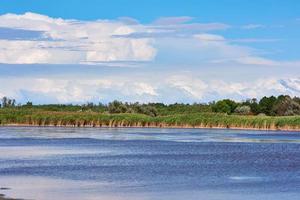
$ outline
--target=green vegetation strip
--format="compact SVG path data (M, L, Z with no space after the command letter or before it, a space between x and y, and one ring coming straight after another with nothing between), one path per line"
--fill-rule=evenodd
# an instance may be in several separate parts
M219 113L203 113L181 114L154 117L146 115L129 113L117 114L109 114L94 112L74 112L40 111L33 109L17 109L12 108L8 109L0 109L0 125L23 125L46 126L63 126L86 127L187 127L212 128L210 127L219 128L237 128L254 129L277 130L277 129L284 130L300 130L300 116L283 116L279 117L261 116L252 116L230 115Z

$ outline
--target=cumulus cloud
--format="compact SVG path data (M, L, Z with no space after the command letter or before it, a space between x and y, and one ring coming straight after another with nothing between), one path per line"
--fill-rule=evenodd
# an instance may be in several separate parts
M0 94L15 98L24 101L30 100L32 101L36 100L42 102L51 103L74 103L92 101L109 101L117 99L137 101L139 100L146 101L158 95L156 89L152 84L141 81L131 81L131 80L118 77L112 77L114 78L92 79L80 79L36 78L0 78L0 85L3 85L9 81L10 85L7 87L1 89Z
M5 40L42 40L46 39L43 36L44 32L40 31L34 31L19 29L14 29L10 28L0 27L0 39Z
M287 88L284 87L280 82L281 79L269 78L265 79L259 79L252 82L228 82L217 80L213 81L211 84L211 90L216 92L218 96L232 98L239 98L237 99L246 98L250 98L255 97L259 98L266 95L277 95L286 93L289 94L295 94Z
M0 63L15 64L96 64L110 63L110 66L116 65L116 62L121 63L125 66L127 61L127 66L134 62L150 61L154 59L164 42L170 39L167 51L171 52L173 49L177 49L178 55L184 46L185 52L181 52L181 55L193 56L192 54L201 54L200 57L213 63L235 62L244 65L275 65L288 64L278 62L259 56L254 49L234 43L265 42L266 40L253 39L227 39L220 35L206 33L206 32L226 29L231 26L221 23L204 23L190 22L194 19L188 16L176 17L167 17L159 19L150 24L144 25L132 18L124 17L117 20L105 20L85 21L61 19L29 12L22 15L12 14L0 15ZM248 28L258 27L258 25L250 24ZM170 48L170 46L178 46L175 48Z
M292 79L280 80L281 85L282 85L286 88L287 88L292 91L296 93L300 93L300 79L294 78Z
M288 94L292 96L300 96L300 78L289 78L283 79L271 78L260 79L254 80L250 82L243 82L233 81L231 82L219 80L215 80L203 81L199 79L192 76L180 76L175 76L170 79L170 84L177 89L182 90L184 94L189 94L193 97L192 99L200 101L202 100L206 101L210 101L222 98L230 98L238 100L244 100L248 98L260 98L266 95L275 95Z
M180 90L185 94L190 96L193 98L198 99L202 99L205 94L206 90L208 87L208 85L202 81L202 80L187 76L181 75L174 75L176 76L171 76L168 80L167 78L167 83L172 87Z
M158 94L155 88L149 84L141 82L137 83L134 83L133 86L134 86L133 88L133 92L136 94L141 96L142 95L146 95L157 96ZM129 93L130 95L130 92Z
M158 80L154 82L148 79L139 80L127 79L119 77L109 77L98 79L93 78L91 79L67 78L69 79L53 78L0 78L0 86L8 82L11 83L6 87L0 89L0 97L4 95L10 97L15 98L20 102L32 101L36 103L84 103L89 101L96 102L108 102L116 99L124 101L135 102L135 101L146 102L163 102L167 103L182 102L208 102L214 100L225 98L231 98L237 100L243 100L255 97L260 98L266 95L273 95L288 94L292 96L300 96L300 78L287 78L283 79L270 77L246 82L240 81L226 81L215 79L207 80L203 80L191 74L186 74L175 74Z
M161 18L150 24L143 25L134 19L126 17L120 18L117 20L105 20L85 21L56 18L51 17L34 13L28 12L22 15L12 14L5 14L0 16L0 63L17 64L34 64L38 63L43 64L96 64L101 62L132 61L151 61L156 57L157 50L154 46L154 39L164 37L190 37L196 33L217 30L223 30L229 28L229 25L221 23L194 23L190 22L193 18L187 16L181 17L173 17Z
M43 15L32 13L26 13L22 15L8 14L0 15L0 28L8 30L15 33L27 32L38 33L39 40L29 39L23 37L23 40L12 38L0 38L0 63L15 63L19 64L46 63L50 64L91 63L117 61L145 61L152 60L156 54L156 50L152 45L152 40L144 38L116 38L111 35L124 35L136 32L136 27L120 21L104 21L106 20L89 21L67 20L59 18L53 18Z

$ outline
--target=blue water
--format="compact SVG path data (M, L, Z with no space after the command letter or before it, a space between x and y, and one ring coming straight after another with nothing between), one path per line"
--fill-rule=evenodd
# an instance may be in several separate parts
M0 127L0 187L7 187L11 189L0 192L13 197L40 200L60 199L71 200L116 199L120 200L143 199L163 200L184 199L294 199L299 199L300 193L300 132L278 132L231 130L199 129L141 129L61 128Z

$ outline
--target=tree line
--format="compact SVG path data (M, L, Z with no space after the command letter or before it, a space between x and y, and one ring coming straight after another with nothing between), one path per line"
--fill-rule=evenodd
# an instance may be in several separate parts
M258 101L257 99L251 99L241 102L237 102L233 100L227 99L220 100L215 102L211 102L207 104L198 103L190 104L177 103L173 104L153 103L131 103L118 101L116 100L107 104L99 103L97 104L90 102L81 105L65 104L34 105L31 101L24 104L16 104L16 100L7 97L3 97L0 102L0 108L32 109L37 109L47 111L93 112L106 113L133 113L144 114L153 117L180 114L188 114L210 112L241 115L256 115L279 116L285 116L300 115L300 97L291 97L287 95L281 95L277 97L273 96L268 97L264 97Z
M229 99L225 99L212 104L212 111L215 112L231 114L236 113L234 114L249 115L256 115L279 116L285 116L300 115L300 97L291 97L287 95L281 95L277 97L273 96L268 97L264 97L259 101L256 99L250 99L246 101L242 102L236 102Z

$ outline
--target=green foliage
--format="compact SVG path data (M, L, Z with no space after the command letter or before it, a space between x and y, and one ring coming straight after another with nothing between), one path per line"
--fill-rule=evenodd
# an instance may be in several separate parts
M218 113L225 113L229 115L235 114L242 115L255 115L264 114L268 116L285 116L300 115L300 98L296 97L292 98L286 95L282 95L278 97L270 96L272 97L263 97L259 102L255 99L248 100L244 102L238 102L228 99L221 100L215 103L207 104L193 103L195 104L186 104L178 103L172 104L154 103L142 104L137 102L135 103L124 103L120 101L114 101L106 105L101 103L97 104L90 102L81 105L65 104L34 105L31 101L23 105L16 105L16 100L5 97L1 100L2 109L15 108L18 110L31 110L35 112L54 112L67 113L71 112L90 113L104 114L102 113L117 114L126 113L141 114L153 117L165 116L184 115L189 115L203 113L209 113L213 112Z
M31 108L33 105L33 103L28 101L24 106L24 107Z
M252 98L254 99L249 99L246 101L242 103L242 105L247 106L249 106L251 109L251 113L256 115L260 113L260 108L256 98Z
M284 116L299 115L300 113L300 99L297 97L291 98L290 96L286 95L280 95L282 96L274 97L275 96L267 97L263 97L257 104L256 99L245 101L247 102L245 102L241 104L244 105L250 106L251 110L252 113L256 115L260 114L264 114L270 116Z
M142 105L138 103L134 103L136 104L132 104L128 106L134 113L138 113L148 115L153 117L157 116L158 112L156 108L153 106L142 104L144 105Z
M215 112L221 113L225 113L230 114L234 112L238 105L239 104L229 99L225 99L220 101L219 101L212 106L212 110Z
M114 101L110 103L109 102L108 109L109 113L127 113L129 110L127 106L122 103L123 102L117 101L116 100Z
M5 108L0 110L0 125L14 124L44 126L62 126L83 127L88 126L93 127L97 126L98 127L133 127L137 126L142 127L205 127L209 128L213 127L218 128L244 128L267 129L300 129L300 116L277 117L263 116L252 116L230 115L219 113L207 113L185 114L180 114L165 116L152 117L147 115L130 113L114 114L106 114L94 112L68 112L46 111L42 111L30 108Z
M273 108L273 111L277 114L275 115L283 116L300 115L300 105L296 98L295 100L288 96L282 96L284 95L280 96L279 96Z
M263 97L259 102L259 109L260 113L265 113L266 115L273 116L275 115L275 113L273 109L274 105L276 104L277 98L273 96L269 97Z
M1 99L0 108L3 107L3 108L10 107L14 107L16 103L15 99L11 99L7 97L4 97Z
M210 105L204 104L197 104L199 103L189 104L176 103L174 104L166 105L162 103L150 103L149 105L153 107L157 110L157 114L158 116L162 116L178 114L187 114L212 112L211 107Z
M108 112L112 114L117 113L136 113L143 114L155 117L156 115L157 117L157 111L155 107L149 105L136 103L132 104L126 103L125 104L119 101L116 101L116 100L108 104Z

